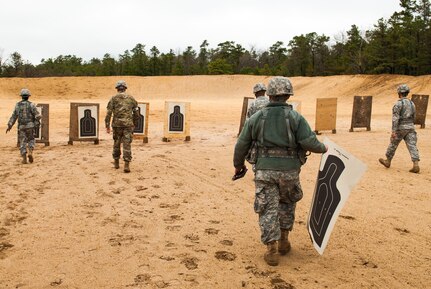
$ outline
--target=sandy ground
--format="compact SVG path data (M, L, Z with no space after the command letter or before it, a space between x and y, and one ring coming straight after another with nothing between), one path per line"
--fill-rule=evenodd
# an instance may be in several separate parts
M292 78L295 91L294 100L302 101L302 112L314 128L316 97L338 97L337 133L324 132L319 138L328 137L368 165L367 172L355 188L341 213L323 257L314 250L306 229L306 224L320 159L320 155L312 155L302 170L301 179L305 196L298 204L294 231L291 235L292 251L275 267L267 266L262 257L265 247L261 244L257 216L253 210L254 184L251 172L242 180L232 182L232 155L238 129L243 97L250 96L255 82L268 82L268 78L251 76L125 77L131 92L139 101L150 101L149 143L133 142L132 174L113 169L111 156L112 138L100 127L100 145L76 142L68 147L69 102L93 102L101 104L101 124L117 77L81 78L0 79L0 288L333 288L425 288L431 285L431 132L431 113L429 108L425 130L418 128L421 174L410 174L411 161L405 145L401 143L390 170L381 166L376 159L383 157L389 141L392 104L396 101L395 87L402 82L408 83L414 93L431 95L431 77L382 76L348 76L305 78ZM9 135L4 132L20 88L26 86L32 91L31 101L50 104L50 146L37 145L34 164L22 165L16 145L16 126ZM191 101L191 143L178 140L167 143L162 142L163 131L162 112L165 99ZM349 132L354 95L374 95L371 131L360 129Z

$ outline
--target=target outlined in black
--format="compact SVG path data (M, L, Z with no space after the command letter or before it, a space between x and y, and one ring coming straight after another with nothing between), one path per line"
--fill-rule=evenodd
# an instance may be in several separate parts
M134 129L134 133L143 134L144 134L144 130L145 126L144 127L145 121L145 119L144 112L142 111L140 106L138 106L138 110L139 118L137 125Z
M336 185L337 182L345 168L343 161L339 158L333 155L329 155L325 163L323 170L319 171L316 189L310 216L310 223L309 227L315 242L320 247L321 247L330 223L341 200L341 195Z

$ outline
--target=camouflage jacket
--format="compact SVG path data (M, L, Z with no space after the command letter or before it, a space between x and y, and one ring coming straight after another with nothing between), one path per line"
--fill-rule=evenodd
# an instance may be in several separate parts
M11 117L10 118L8 123L8 127L11 128L15 123L18 119L18 129L32 128L40 125L40 120L41 116L39 112L36 107L36 105L27 100L23 100L18 102L15 107Z
M269 100L267 97L263 96L260 96L256 98L256 99L251 105L247 112L247 117L249 118L253 115L258 111L265 107L269 102Z
M414 103L406 97L402 97L397 101L393 107L392 112L392 131L394 132L400 130L405 130L414 129L414 122L416 111Z
M111 116L112 118L112 127L134 127L136 121L139 116L138 109L138 104L136 100L132 96L125 93L119 93L112 97L107 106L107 113L105 119L105 124L106 128L110 128Z
M255 114L248 120L247 120L235 146L234 159L233 159L235 168L241 168L244 164L245 158L251 146L253 141L257 141L259 147L270 149L282 148L297 151L300 149L317 153L322 153L326 151L325 145L318 140L315 134L311 129L308 123L302 115L296 111L292 110L292 106L286 103L274 102L270 102L266 107ZM258 154L256 165L256 170L287 170L298 169L302 166L298 156L294 155L289 158L269 156L263 156ZM288 110L288 118L293 136L293 142L295 147L289 147L289 140L285 110ZM267 110L267 115L262 128L262 119L264 110ZM263 131L263 144L261 141L260 132Z

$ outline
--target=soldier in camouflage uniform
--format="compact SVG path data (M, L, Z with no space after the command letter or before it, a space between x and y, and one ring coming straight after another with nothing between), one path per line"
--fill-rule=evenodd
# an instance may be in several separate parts
M27 152L28 154L28 161L33 164L33 152L35 145L35 138L34 140L35 129L39 128L41 116L35 105L27 100L31 94L29 90L24 88L20 90L20 95L23 100L17 103L7 125L8 127L5 133L8 133L18 119L18 135L20 147L20 151L22 158L22 163L25 164L27 163ZM28 145L28 151L26 150Z
M258 111L262 109L264 107L269 103L269 101L267 97L265 97L266 88L264 84L260 83L259 83L255 85L253 89L253 93L255 94L256 99L251 105L247 112L247 118L249 118Z
M299 156L306 151L318 153L324 153L327 149L325 145L318 140L303 116L286 103L287 99L293 95L293 89L289 80L284 77L274 77L269 81L267 93L270 99L270 103L247 120L236 144L233 161L236 174L245 168L244 161L253 141L258 141L258 153L255 176L255 195L254 210L259 216L259 223L261 231L261 241L268 247L263 259L270 265L275 266L279 264L279 254L284 255L288 253L291 247L288 236L293 227L296 204L303 196L299 175L301 166L305 161Z
M115 87L118 93L112 97L107 106L107 114L105 118L105 124L107 133L109 134L111 130L110 125L112 114L113 116L112 124L114 144L113 149L114 166L117 170L119 167L119 161L121 154L121 144L123 144L123 158L125 163L124 172L128 173L130 172L130 168L129 164L132 159L131 149L131 145L133 138L133 130L139 118L138 105L137 101L130 95L126 93L127 85L125 81L119 80Z
M391 161L400 142L404 140L409 151L413 164L413 166L410 172L419 174L420 170L418 163L420 159L418 150L416 145L417 143L417 135L415 129L414 122L416 111L414 103L409 99L407 97L410 91L409 87L405 84L401 84L397 89L399 99L393 107L392 118L392 131L389 145L386 154L386 159L379 158L379 162L387 168L391 166Z

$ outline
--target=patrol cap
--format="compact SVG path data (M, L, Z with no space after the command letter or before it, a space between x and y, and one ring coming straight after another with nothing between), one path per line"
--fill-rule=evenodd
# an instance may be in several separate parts
M253 91L253 93L256 93L260 91L266 91L266 88L264 84L262 83L258 83L254 86Z
M117 88L121 87L127 88L127 85L125 81L123 80L119 80L116 84L115 88L119 89Z
M397 91L397 92L402 94L407 93L411 92L410 91L410 89L406 84L402 84L398 86Z
M267 93L268 96L289 95L294 95L292 85L289 79L286 77L277 76L277 77L272 78L269 82L268 86Z
M22 90L21 88L20 95L21 96L31 96L31 91L30 93L29 89L23 88Z

